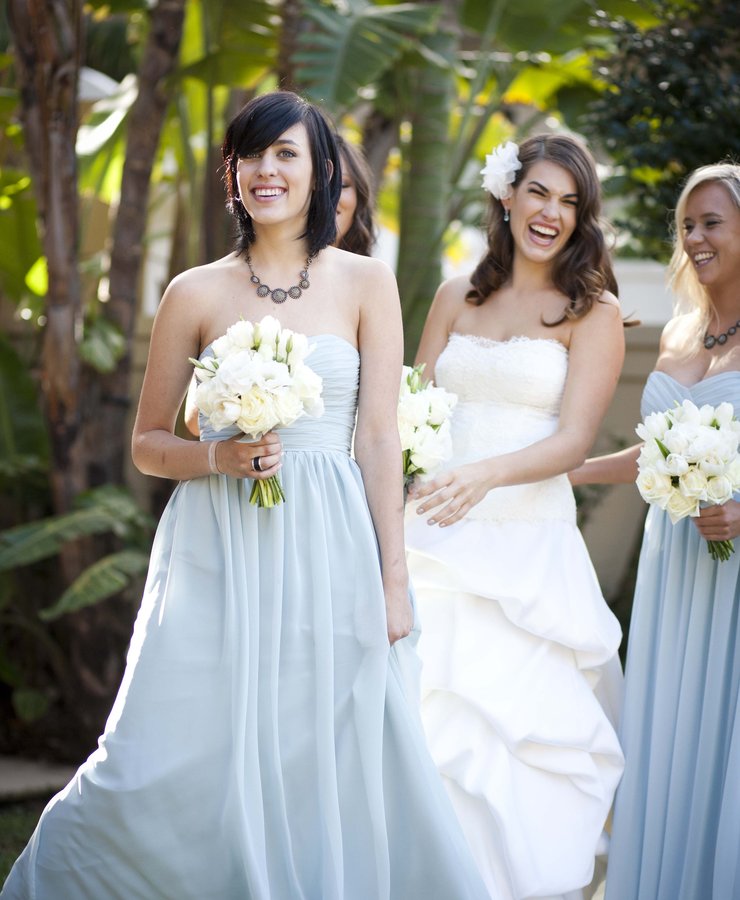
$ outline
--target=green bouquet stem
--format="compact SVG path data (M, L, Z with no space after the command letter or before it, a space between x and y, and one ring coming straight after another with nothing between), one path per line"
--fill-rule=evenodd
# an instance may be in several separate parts
M709 553L714 561L726 561L729 559L735 548L732 540L727 540L723 541L707 541Z
M272 475L268 479L254 480L249 500L252 505L265 508L271 508L281 503L285 502L285 495L277 475Z

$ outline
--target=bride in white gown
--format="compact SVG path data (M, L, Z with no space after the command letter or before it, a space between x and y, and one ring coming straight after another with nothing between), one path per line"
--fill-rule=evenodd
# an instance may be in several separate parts
M615 730L621 700L622 678L617 652L622 634L602 595L576 523L575 502L566 473L585 459L615 389L623 361L624 340L615 282L599 225L600 190L591 154L571 137L549 135L500 148L487 159L484 184L492 193L487 253L471 277L456 277L441 286L430 311L417 356L438 384L460 396L452 421L454 455L448 467L432 480L413 486L407 518L407 549L422 625L422 716L431 748L492 898L582 898L606 839L603 830L624 763Z

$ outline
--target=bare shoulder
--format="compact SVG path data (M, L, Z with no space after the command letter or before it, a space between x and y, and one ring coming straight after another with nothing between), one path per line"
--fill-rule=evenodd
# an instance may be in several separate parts
M699 328L699 318L696 312L673 316L664 326L660 341L662 350L678 347L682 348L691 344Z
M432 303L431 312L435 317L451 323L455 320L461 312L468 308L466 297L472 287L468 275L459 275L446 280L440 285L436 292Z
M165 295L172 295L194 299L198 297L206 297L214 291L220 280L228 278L239 265L236 254L232 253L227 256L212 262L184 270L173 278L165 291Z
M601 296L597 304L594 304L594 307L604 306L612 310L612 314L616 313L621 315L621 305L619 299L612 293L606 290Z

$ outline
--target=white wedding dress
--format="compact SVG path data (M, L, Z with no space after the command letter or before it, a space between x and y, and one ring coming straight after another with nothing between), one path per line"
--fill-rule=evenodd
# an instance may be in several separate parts
M530 898L578 898L592 879L595 857L624 763L615 730L622 696L622 675L617 653L621 637L619 625L604 601L576 521L574 497L566 474L540 482L492 490L460 523L444 528L429 526L411 503L407 513L408 558L421 618L422 716L430 747L492 898L511 900ZM516 338L502 343L454 333L437 362L434 382L459 396L452 420L453 452L450 467L510 452L545 438L555 432L568 366L567 348L555 340Z

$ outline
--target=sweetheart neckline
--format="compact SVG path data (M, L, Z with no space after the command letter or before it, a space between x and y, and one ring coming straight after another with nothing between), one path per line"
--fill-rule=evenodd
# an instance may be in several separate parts
M448 334L450 339L454 337L463 339L467 339L474 343L485 346L508 345L520 343L542 343L553 345L568 355L568 348L560 341L553 338L535 337L531 337L524 335L515 335L504 340L495 339L484 336L469 333L465 333L453 331Z
M359 357L359 349L352 344L349 340L339 335L328 332L320 333L306 336L309 342L316 339L323 338L333 338L344 344L355 352ZM201 359L207 350L211 348L216 339L205 345L198 358Z
M681 382L673 376L661 370L653 370L647 378L658 375L663 376L686 390L691 391L695 388L711 381L725 376L740 375L740 370L734 370L717 373L704 378L690 385L687 385Z

